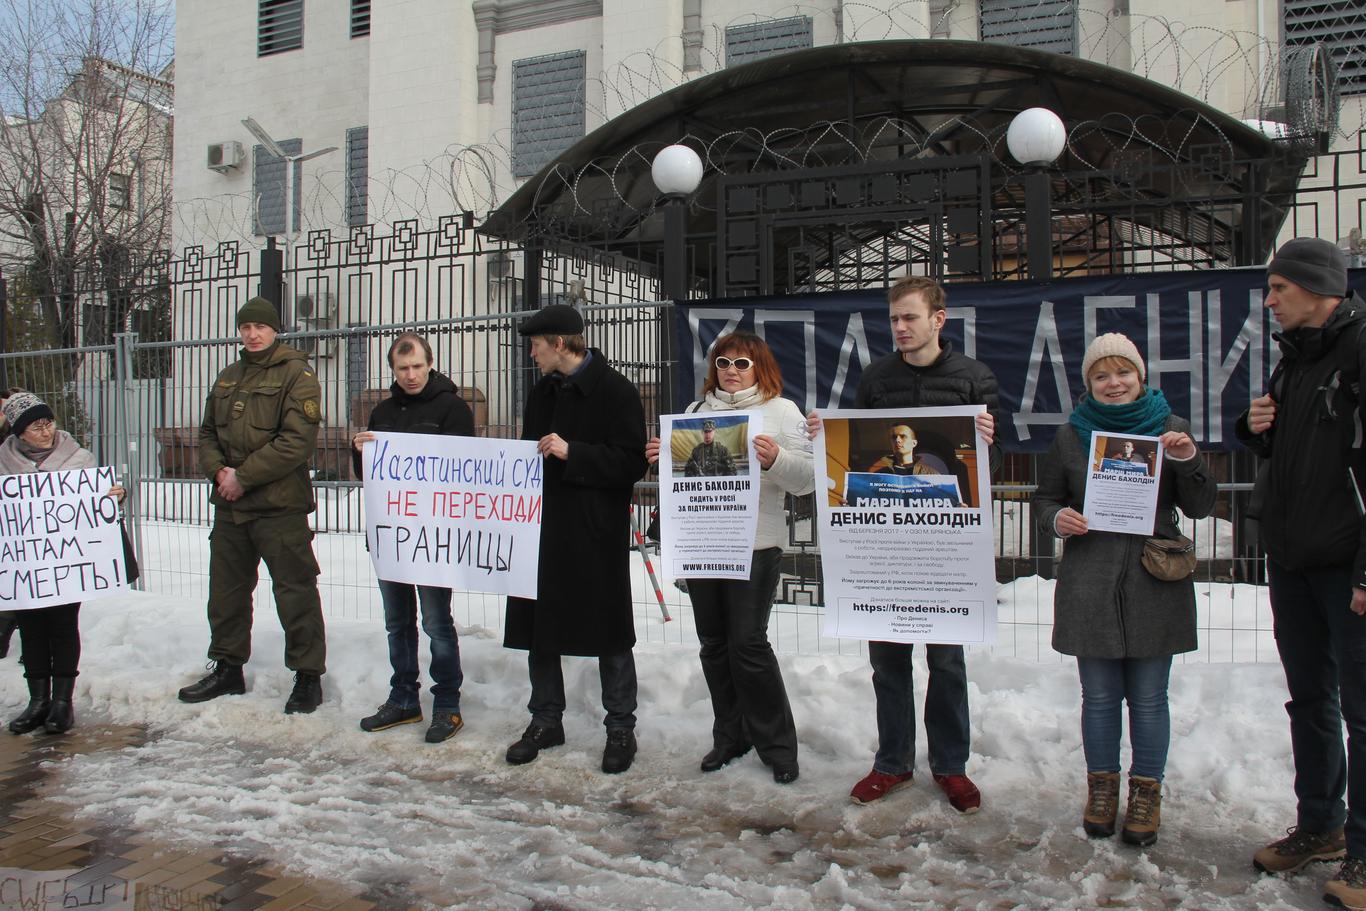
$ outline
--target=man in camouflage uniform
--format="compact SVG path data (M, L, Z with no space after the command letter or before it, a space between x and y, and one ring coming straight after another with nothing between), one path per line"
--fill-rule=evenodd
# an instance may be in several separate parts
M321 676L325 671L325 635L308 514L316 508L307 467L315 446L320 418L320 386L305 354L277 341L281 321L273 303L257 296L240 309L236 320L243 347L241 358L221 372L207 398L199 436L199 467L215 487L210 500L216 508L211 536L209 602L211 673L179 691L180 701L196 703L246 691L242 667L250 656L253 594L261 558L270 570L278 615L285 632L287 667L296 672L294 688L284 709L287 714L312 712L322 701Z
M684 473L686 477L711 476L734 476L736 472L732 456L726 446L715 441L715 420L706 420L702 422L703 441L694 447L686 464Z

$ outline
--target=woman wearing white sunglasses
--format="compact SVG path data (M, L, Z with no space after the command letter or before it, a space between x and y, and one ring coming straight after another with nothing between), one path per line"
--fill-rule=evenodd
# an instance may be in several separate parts
M689 406L689 413L754 409L762 415L762 431L753 436L753 449L761 468L760 507L749 580L689 579L688 586L701 647L700 657L714 709L713 746L701 761L702 772L714 772L754 748L780 784L792 783L799 777L795 724L778 663L767 637L768 621L779 577L783 542L787 539L784 503L786 494L805 495L815 487L812 457L802 414L794 403L782 397L781 373L768 344L752 333L740 331L720 337L713 346L701 400ZM660 439L652 438L645 453L652 464L659 458Z

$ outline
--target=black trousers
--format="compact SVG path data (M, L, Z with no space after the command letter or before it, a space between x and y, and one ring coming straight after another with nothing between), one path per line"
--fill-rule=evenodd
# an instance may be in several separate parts
M77 677L81 646L78 622L79 603L16 611L26 678Z
M798 756L795 723L776 657L766 635L780 569L781 548L755 550L749 580L687 580L700 644L700 660L711 697L715 718L713 729L714 747L726 749L752 744L763 761L770 764L795 762Z
M604 725L609 731L615 729L634 730L636 723L635 711L637 707L638 683L633 651L628 649L622 652L598 657L603 706L606 711ZM567 702L560 654L528 651L528 664L531 692L528 708L535 724L552 727L561 725Z
M1344 825L1349 856L1366 859L1366 619L1351 612L1352 570L1350 566L1291 571L1268 559L1268 576L1276 642L1286 677L1290 700L1287 705L1295 770L1294 788L1297 799L1297 825L1309 832L1325 832ZM1343 728L1348 742L1344 751Z

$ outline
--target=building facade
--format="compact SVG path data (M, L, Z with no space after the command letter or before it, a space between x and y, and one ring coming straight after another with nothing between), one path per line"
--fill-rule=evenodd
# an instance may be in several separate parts
M993 41L1083 57L1148 77L1240 118L1278 123L1286 120L1288 80L1284 49L1306 41L1326 40L1338 65L1344 106L1330 143L1336 148L1358 148L1366 75L1366 10L1307 0L1226 0L1198 5L1171 0L915 0L846 4L841 0L801 5L765 0L736 4L705 0L398 0L372 6L369 1L267 0L232 5L183 0L176 11L182 112L176 123L176 248L284 233L283 169L240 123L252 116L291 154L333 147L337 150L297 166L295 231L422 220L470 210L478 221L560 151L621 113L667 90L718 69L784 51L836 43L919 37ZM227 146L229 166L209 166L210 150Z

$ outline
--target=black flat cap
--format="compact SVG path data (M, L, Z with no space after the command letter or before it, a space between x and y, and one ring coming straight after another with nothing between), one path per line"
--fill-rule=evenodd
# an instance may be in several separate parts
M573 307L561 304L545 306L529 318L523 321L517 330L520 336L554 335L581 335L584 330L584 322L580 313Z

